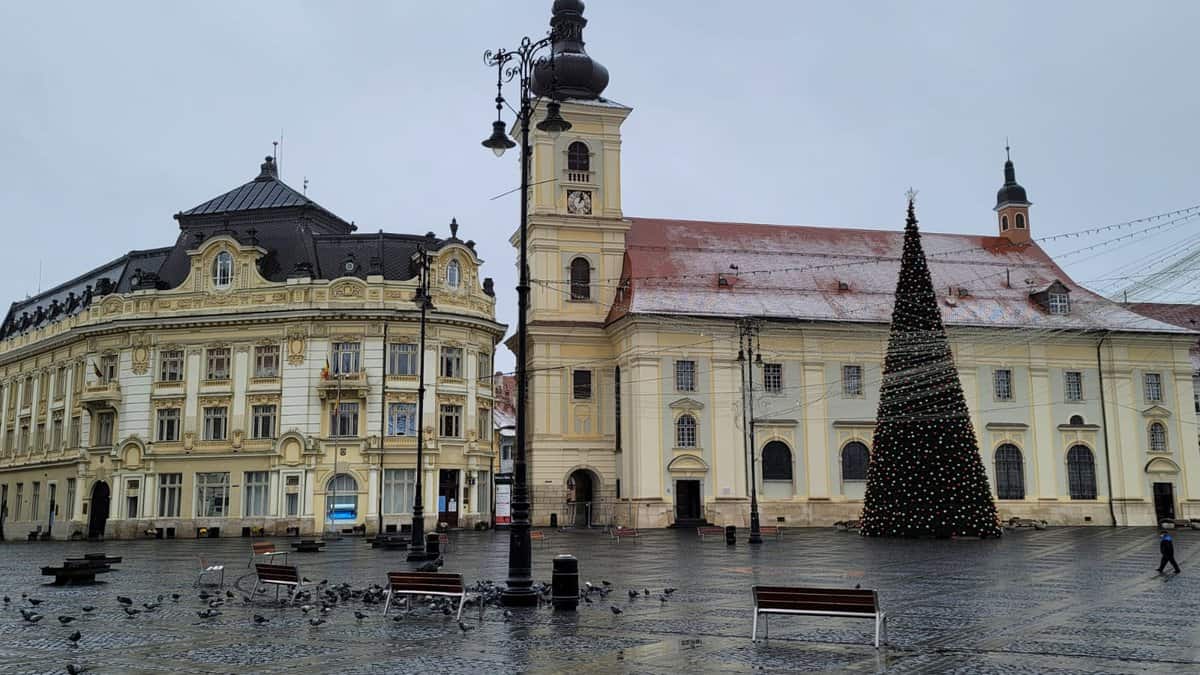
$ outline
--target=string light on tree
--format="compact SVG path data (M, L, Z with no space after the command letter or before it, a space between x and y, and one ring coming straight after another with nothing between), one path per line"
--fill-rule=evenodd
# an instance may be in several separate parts
M978 445L942 321L920 237L915 214L915 193L910 189L901 264L884 367L873 448L868 471L861 532L865 536L914 537L999 536L1001 532Z

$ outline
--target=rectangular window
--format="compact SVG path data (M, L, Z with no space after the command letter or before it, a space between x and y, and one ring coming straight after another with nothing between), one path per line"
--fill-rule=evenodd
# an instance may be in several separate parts
M66 520L71 520L74 518L75 512L76 487L77 483L75 478L67 478L66 503Z
M82 392L84 384L86 371L84 362L78 362L75 367L74 377L72 383L74 392L78 394L78 393Z
M843 397L848 398L857 398L863 396L863 392L862 369L860 365L842 365L842 381Z
M180 409L176 408L164 408L158 410L157 417L157 431L156 440L162 442L177 442L180 438Z
M18 449L15 445L16 440L15 437L15 429L9 428L5 434L5 442L4 449L8 452L14 452Z
M1062 315L1069 314L1070 310L1070 304L1069 295L1062 293L1050 293L1048 297L1048 303L1050 314Z
M572 398L578 400L584 400L591 399L592 395L592 372L589 370L572 370Z
M125 504L125 517L129 519L135 519L139 517L140 480L134 479L126 481Z
M37 521L40 516L40 482L34 481L32 484L31 509L31 519Z
M299 515L299 501L300 497L299 493L300 479L299 475L292 474L285 477L285 488L286 490L284 503L286 516L295 517Z
M993 374L993 387L995 400L1000 401L1009 401L1013 399L1012 378L1012 371L1008 369L996 369Z
M100 383L105 384L116 382L118 378L118 354L109 354L101 357L100 366Z
M1157 403L1162 401L1162 381L1161 374L1157 373L1144 373L1144 394L1146 402L1153 402Z
M359 411L359 404L355 402L343 402L331 411L330 437L354 437L358 435L359 427L358 423Z
M166 518L178 518L180 514L182 479L182 473L167 473L158 475L159 493L158 516Z
M15 496L15 500L13 508L13 520L18 521L22 521L23 493L23 483L16 483Z
M333 345L333 360L332 365L334 374L340 374L344 375L360 373L360 365L361 345L357 342L335 342Z
M388 403L388 425L387 432L389 436L415 436L417 432L416 423L416 403Z
M59 400L63 399L66 388L66 383L67 367L59 367L55 372L54 400Z
M675 386L677 391L684 392L691 392L695 391L696 383L696 365L695 361L689 360L677 360L675 363Z
M270 439L275 437L276 423L276 405L272 404L261 404L252 406L252 433L251 438L258 439Z
M394 343L389 345L388 352L388 375L411 376L418 374L417 351L417 345L410 343Z
M393 515L411 512L415 498L415 469L384 469L383 513L387 515Z
M81 416L73 416L69 433L69 448L76 448L80 447L81 435Z
M278 345L261 345L254 348L254 377L259 378L275 378L279 377L279 361L280 351Z
M461 438L461 428L462 406L449 404L442 404L440 407L440 434L442 437L455 438Z
M109 446L113 445L113 435L115 423L115 413L111 412L99 412L97 415L96 445L100 447Z
M488 408L479 408L477 414L477 436L479 441L484 442L489 442L491 438L492 425L491 412Z
M27 453L30 451L31 440L30 423L28 419L23 419L19 428L19 433L17 441L20 448Z
M64 425L64 415L63 411L58 411L52 414L50 445L51 449L56 451L62 449Z
M40 451L44 450L44 444L46 439L45 434L45 423L40 423L36 425L33 447L34 451Z
M160 354L159 382L177 382L183 380L184 366L184 354L183 350L166 350Z
M450 378L462 378L462 349L453 347L443 347L440 351L441 356L440 363L440 373L441 377Z
M782 375L782 364L774 363L767 363L763 365L763 386L765 391L769 393L781 393L783 388Z
M207 350L206 371L206 379L215 381L228 380L230 377L230 350L227 348L212 348Z
M33 381L32 377L26 378L22 388L21 401L21 407L26 408L30 406L32 402L33 392Z
M268 516L268 503L269 473L265 471L255 471L253 472L245 472L244 477L245 501L245 516Z
M1082 375L1081 371L1064 371L1064 396L1066 401L1071 402L1079 402L1083 401Z
M480 352L477 356L477 375L478 383L482 385L490 383L492 374L491 365L491 353Z
M229 473L225 472L215 473L196 473L197 506L196 511L198 517L225 517L228 509L229 495Z
M227 407L221 406L203 408L203 440L216 441L226 439L227 429Z

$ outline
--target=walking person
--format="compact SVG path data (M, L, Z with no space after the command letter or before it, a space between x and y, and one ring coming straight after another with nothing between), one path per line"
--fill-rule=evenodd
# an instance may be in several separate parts
M1172 535L1164 530L1160 530L1160 546L1161 560L1158 569L1159 574L1163 573L1165 568L1168 563L1172 565L1176 574L1179 574L1181 570L1175 559L1173 539Z

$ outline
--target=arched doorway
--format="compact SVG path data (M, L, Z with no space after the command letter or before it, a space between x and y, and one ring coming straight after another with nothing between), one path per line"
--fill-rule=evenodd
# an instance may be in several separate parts
M586 469L576 469L569 477L567 483L569 505L572 510L571 524L576 527L590 527L595 495L595 483L592 473Z
M103 481L98 481L93 484L90 501L89 512L88 539L95 539L103 536L110 509L110 489L107 483Z

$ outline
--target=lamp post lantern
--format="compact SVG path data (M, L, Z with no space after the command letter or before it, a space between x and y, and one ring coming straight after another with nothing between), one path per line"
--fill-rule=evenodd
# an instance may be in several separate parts
M425 378L426 316L428 311L434 308L429 295L428 253L423 247L419 247L417 252L420 275L418 287L414 295L414 301L419 305L420 313L419 326L418 365L418 394L416 420L417 446L417 461L415 479L415 491L408 561L425 561L431 558L425 547L424 537L423 486L422 475L424 470L423 455L424 442L423 415L425 392Z
M501 118L506 101L503 95L503 84L516 80L519 86L519 106L516 112L516 122L520 128L520 194L518 312L516 376L516 432L513 471L513 495L507 583L500 600L507 606L536 606L538 594L533 590L530 503L527 462L527 316L529 309L529 271L527 257L527 240L530 162L532 153L529 141L529 135L535 109L542 99L532 92L532 81L535 69L548 63L552 70L553 36L549 35L536 41L524 37L516 49L485 52L485 62L497 69L496 98L497 120L493 122L493 132L482 144L499 156L516 145L505 133L505 123ZM546 105L547 115L537 126L539 130L554 135L570 129L571 124L561 117L558 103L552 100Z

